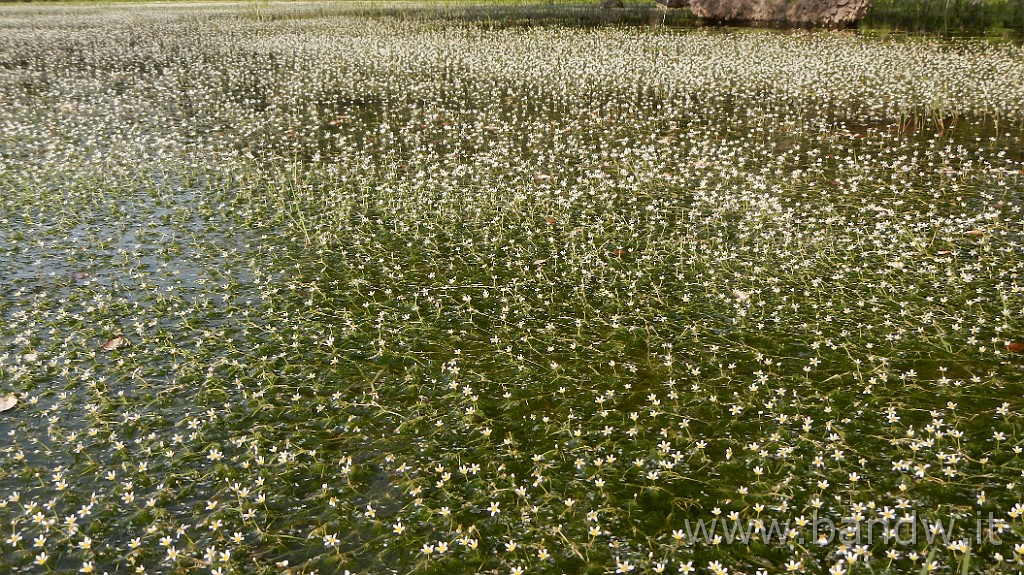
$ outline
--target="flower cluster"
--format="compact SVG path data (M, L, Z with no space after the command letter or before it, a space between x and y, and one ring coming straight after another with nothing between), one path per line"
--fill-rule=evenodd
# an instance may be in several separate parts
M0 418L0 558L11 571L199 573L823 573L1003 570L1024 564L1022 350L1024 49L994 42L869 38L841 32L740 33L619 27L501 26L417 8L376 13L361 5L213 5L0 7L0 314L0 396L15 395L19 404ZM929 520L913 537L904 528L910 518Z

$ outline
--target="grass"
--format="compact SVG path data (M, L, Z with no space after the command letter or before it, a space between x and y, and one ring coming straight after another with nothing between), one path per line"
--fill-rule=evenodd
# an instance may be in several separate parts
M862 25L871 28L891 28L916 32L941 32L945 33L993 31L1006 33L1016 31L1019 39L1019 31L1024 29L1024 4L1018 0L1003 0L979 2L966 0L934 1L929 0L917 1L891 1L883 0L874 2Z
M402 18L442 17L457 20L485 20L500 25L518 25L571 24L590 26L603 24L673 26L693 27L698 24L687 9L665 11L653 2L630 2L622 9L609 11L600 9L598 2L582 2L578 0L441 0L433 1L411 0L362 0L357 2L319 2L317 13L323 16L336 12L384 15ZM1019 0L879 0L874 2L865 18L857 27L863 30L921 33L1006 35L1009 39L1019 40L1019 33L1024 27L1024 4ZM35 4L44 5L54 4L86 6L103 6L110 3L125 4L139 3L138 0L35 0ZM250 15L257 18L280 17L280 12L266 10L272 3L262 0L246 2L251 9ZM183 4L203 3L207 0L193 0ZM17 0L4 0L4 3L23 4Z

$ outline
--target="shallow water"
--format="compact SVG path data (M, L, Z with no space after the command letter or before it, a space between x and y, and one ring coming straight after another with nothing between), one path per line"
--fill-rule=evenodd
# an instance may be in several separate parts
M1024 58L1014 43L834 32L681 29L564 23L565 7L520 13L527 26L410 6L220 5L4 7L0 27L0 186L0 277L0 394L16 394L20 405L0 415L0 545L10 571L295 572L651 572L917 571L928 556L940 570L1000 570L1018 559L1020 494L1022 145ZM944 539L831 538L819 544L808 519L893 521L901 515L959 523ZM722 520L792 526L793 535L715 542L686 531L717 510ZM976 516L1003 533L1000 544L975 536ZM104 352L103 344L120 333L131 345Z

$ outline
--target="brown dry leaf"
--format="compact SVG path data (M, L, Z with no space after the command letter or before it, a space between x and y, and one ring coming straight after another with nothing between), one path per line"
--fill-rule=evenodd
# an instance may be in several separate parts
M104 351L111 351L130 344L131 342L124 335L120 334L107 340L103 345L101 349Z
M741 302L748 300L750 297L751 293L749 292L737 289L734 289L732 293L737 300Z
M546 259L538 259L533 261L533 265L538 266L542 265L548 262L548 260Z
M0 397L0 412L8 411L12 409L16 406L18 402L17 398L13 395L5 395Z
M1024 351L1024 343L1014 341L1006 344L1006 349L1011 352L1015 353L1019 353Z
M965 235L975 237L981 237L985 235L985 231L978 229L975 229L965 232Z

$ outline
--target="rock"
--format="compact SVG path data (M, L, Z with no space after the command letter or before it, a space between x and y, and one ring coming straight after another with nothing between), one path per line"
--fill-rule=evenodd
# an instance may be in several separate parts
M690 6L690 0L655 0L655 2L661 6L666 8L673 9L685 8Z
M732 21L766 23L779 23L833 27L851 24L862 18L871 4L871 0L690 0L690 7L695 17L719 21Z

